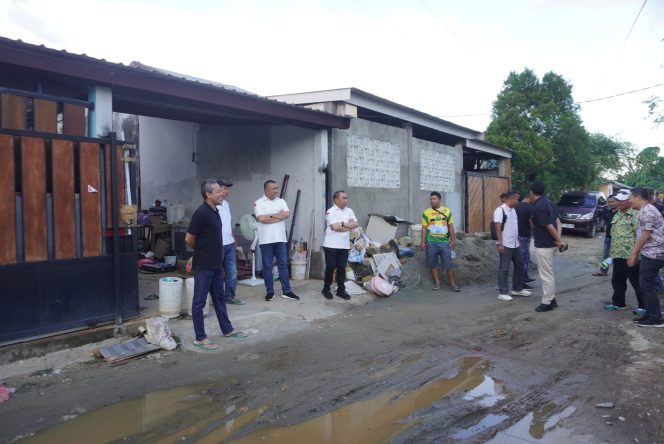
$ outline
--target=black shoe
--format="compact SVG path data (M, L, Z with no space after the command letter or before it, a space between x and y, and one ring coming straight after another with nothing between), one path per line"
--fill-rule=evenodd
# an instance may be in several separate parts
M536 279L532 278L527 278L529 279L525 279L524 282L528 284L532 283L536 281Z
M654 321L650 319L646 319L638 322L636 324L641 327L657 327L661 328L664 327L664 323L662 320Z
M283 294L282 295L283 298L291 300L299 300L300 298L291 291Z
M647 314L640 317L633 319L633 322L636 323L648 320L649 318L649 314L648 316Z
M552 304L545 304L541 303L535 310L537 312L544 312L553 310L553 308L554 308Z
M325 287L322 291L323 296L327 299L329 300L333 299L333 295L330 290L331 289L325 289Z
M268 292L265 296L265 300L268 301L272 301L274 298L274 293L272 292Z
M345 300L350 300L351 298L349 294L345 291L342 292L338 293L337 292L336 296L341 298Z
M558 305L557 302L555 298L553 298L551 302L551 307L555 308L559 306Z
M526 283L524 283L523 288L529 290L535 289L534 288Z

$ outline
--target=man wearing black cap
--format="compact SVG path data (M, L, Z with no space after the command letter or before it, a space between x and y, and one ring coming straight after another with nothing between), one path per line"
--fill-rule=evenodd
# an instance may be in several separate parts
M232 226L231 214L228 199L230 188L233 184L218 178L217 182L221 187L222 203L217 205L222 223L223 254L222 265L224 276L224 289L225 301L227 304L244 305L244 302L236 298L237 276L237 263L235 247L235 242L232 230Z
M558 224L556 210L553 204L544 194L545 188L543 183L539 181L534 181L530 186L529 196L534 208L533 224L534 232L534 243L538 269L543 291L542 302L534 311L541 312L550 311L557 306L555 295L555 278L553 270L553 256L555 251L564 245L557 229Z

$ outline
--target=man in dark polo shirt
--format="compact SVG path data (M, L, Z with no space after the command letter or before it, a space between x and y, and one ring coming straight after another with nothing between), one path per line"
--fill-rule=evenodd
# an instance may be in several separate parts
M534 209L533 221L535 250L539 274L543 292L541 304L536 308L537 312L550 311L557 306L555 295L555 278L553 268L553 257L556 250L563 246L558 229L557 213L553 203L544 195L545 187L541 181L531 182L529 195Z
M536 280L529 276L528 269L530 258L530 251L532 232L532 219L534 210L528 195L521 200L521 202L516 205L515 209L518 221L518 238L524 264L523 271L523 275L524 289L532 290L530 284Z
M222 235L222 222L216 205L221 205L223 199L221 189L216 180L208 179L201 184L201 192L204 202L193 214L184 241L194 250L193 261L193 270L195 271L194 292L192 303L192 317L196 339L192 342L197 347L208 350L219 348L206 336L203 313L208 293L211 294L215 311L223 337L230 337L243 338L247 336L244 332L235 331L229 319L224 299L223 286L222 255L223 248Z

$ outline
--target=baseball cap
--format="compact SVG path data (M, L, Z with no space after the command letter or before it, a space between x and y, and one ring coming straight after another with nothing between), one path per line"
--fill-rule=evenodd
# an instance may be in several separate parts
M217 183L221 186L232 187L233 185L233 183L227 182L222 179L217 179Z
M629 190L623 189L622 189L618 191L615 196L615 199L619 201L625 201L629 199L630 194Z

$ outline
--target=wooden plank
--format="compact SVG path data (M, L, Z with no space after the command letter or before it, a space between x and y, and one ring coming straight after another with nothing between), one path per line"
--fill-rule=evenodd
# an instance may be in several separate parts
M501 177L492 177L488 176L484 178L484 187L485 193L484 197L485 207L485 226L483 231L489 231L489 225L493 218L493 213L496 208L501 205L500 194L501 194L509 190L509 183L508 179Z
M13 137L6 135L0 135L0 247L0 265L7 264L11 264L16 262L16 235L15 212L15 171L13 141Z
M467 186L468 200L468 232L472 233L484 231L483 224L483 203L482 178L475 176L468 176Z
M63 103L63 132L65 135L86 136L86 130L85 107L67 103Z
M44 261L48 259L47 245L46 202L46 165L45 140L41 138L27 137L21 137L21 153L22 189L24 248L26 262Z
M42 132L57 133L57 103L49 100L35 99L34 102L34 126L36 131Z
M74 153L73 141L57 140L52 140L52 164L57 167L53 167L53 198L55 259L75 258L76 254L75 224Z
M81 142L79 154L80 163L80 190L83 256L101 256L101 238L102 234L101 219L101 181L99 144L86 142Z
M2 94L1 97L2 103L1 126L7 129L17 129L22 130L26 129L26 118L25 97L8 94Z
M111 183L111 164L110 160L111 150L111 146L108 144L105 145L106 197L106 226L111 229L113 225L112 214ZM124 161L122 161L123 155L123 151L121 147L116 147L117 166L118 170L117 175L118 198L119 202L118 211L125 204L127 203L126 192ZM119 227L125 227L126 225L122 219L121 215L119 215Z

